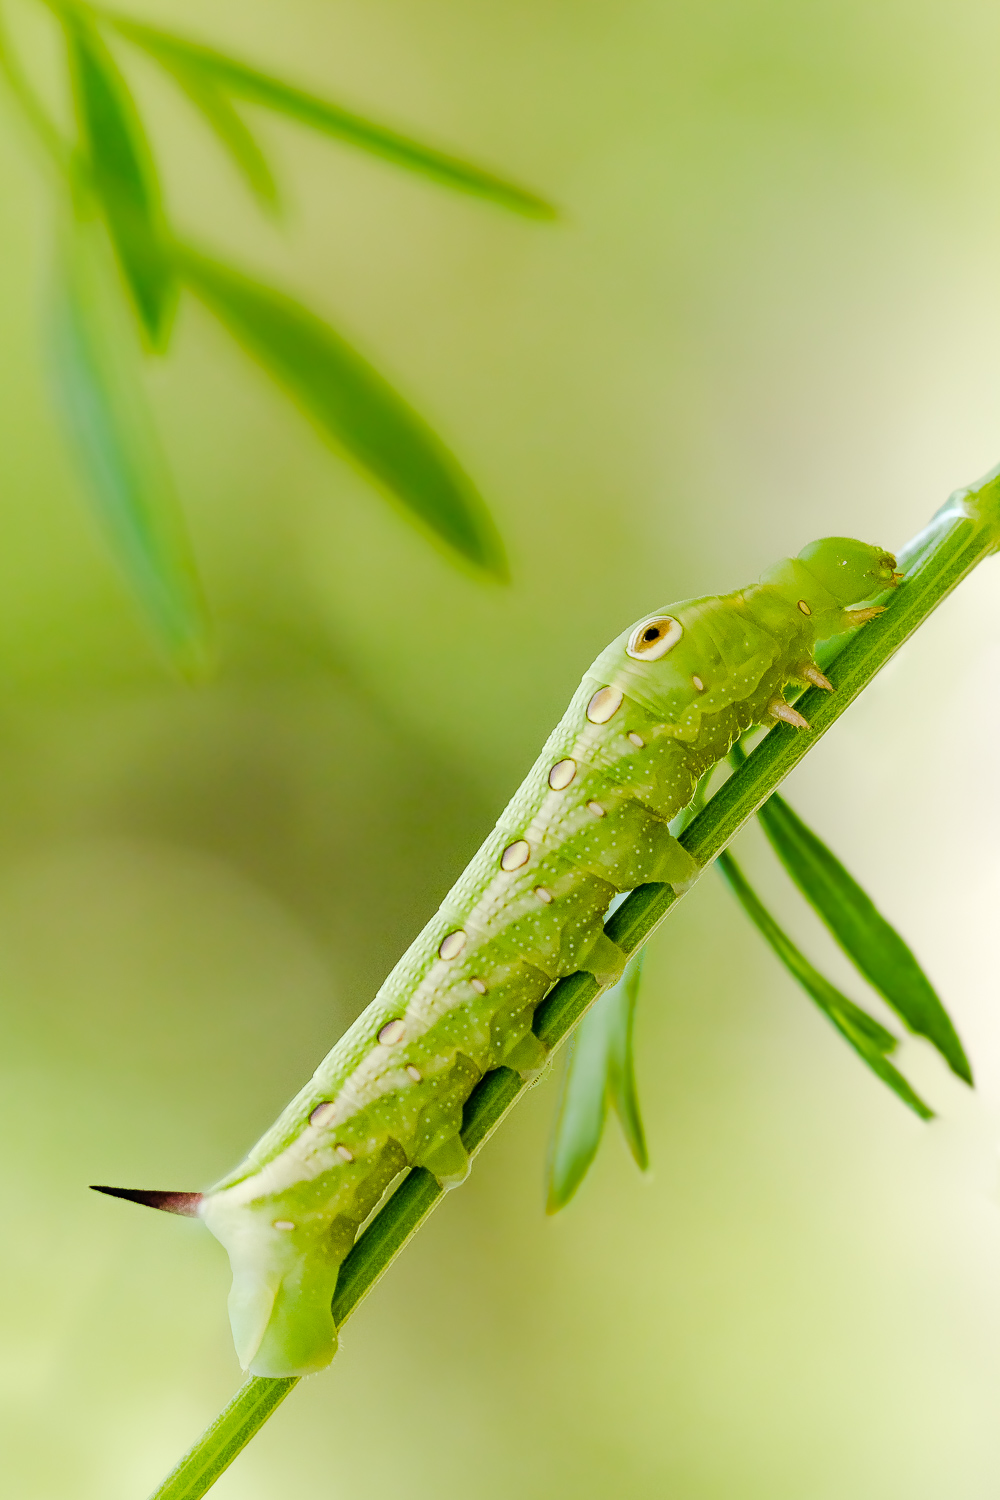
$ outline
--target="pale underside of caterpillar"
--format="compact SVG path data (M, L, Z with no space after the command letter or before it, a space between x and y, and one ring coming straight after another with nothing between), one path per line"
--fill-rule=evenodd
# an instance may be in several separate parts
M463 1106L482 1074L503 1064L531 1077L544 1066L547 1054L531 1028L535 1009L558 978L585 969L605 982L620 975L626 958L603 931L608 908L618 894L650 881L685 887L699 871L667 825L690 801L700 778L753 726L782 720L801 730L809 725L782 697L789 682L831 687L814 662L816 645L879 614L870 602L899 580L891 554L851 539L828 538L777 564L757 584L727 595L687 600L656 611L622 634L594 662L534 765L481 849L370 1004L325 1058L310 1081L238 1167L205 1193L177 1194L105 1189L163 1208L199 1216L229 1252L234 1277L228 1308L242 1366L265 1376L302 1375L325 1367L335 1354L337 1339L331 1308L339 1268L367 1216L395 1177L408 1166L423 1165L446 1187L461 1183L469 1169L460 1134Z

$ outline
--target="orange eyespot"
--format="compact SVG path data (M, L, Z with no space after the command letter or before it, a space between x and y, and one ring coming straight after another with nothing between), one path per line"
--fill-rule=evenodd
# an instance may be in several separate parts
M663 657L683 636L683 628L680 622L669 616L657 616L646 620L637 625L630 636L626 649L628 656L641 661L652 661Z

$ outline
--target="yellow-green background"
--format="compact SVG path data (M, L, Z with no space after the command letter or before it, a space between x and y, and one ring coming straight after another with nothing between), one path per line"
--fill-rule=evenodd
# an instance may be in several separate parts
M216 619L219 672L205 687L178 687L159 664L87 510L48 406L42 352L53 214L36 159L9 109L0 118L0 830L2 1490L18 1500L138 1500L235 1388L224 1252L197 1226L89 1195L88 1181L185 1188L210 1182L240 1156L379 984L483 836L592 656L625 622L672 597L737 587L781 554L831 530L898 546L949 493L1000 460L1000 10L980 0L619 0L177 0L139 10L523 179L566 209L559 227L531 225L273 119L254 117L288 187L286 222L264 226L212 141L148 62L126 59L159 148L174 218L190 234L309 299L383 367L450 440L483 486L513 557L512 588L480 587L442 558L316 436L197 306L184 305L172 354L149 378ZM925 1128L867 1074L765 951L717 879L705 879L654 944L638 1028L639 1072L654 1171L641 1181L613 1131L577 1201L554 1223L542 1215L542 1170L555 1083L535 1090L349 1326L333 1371L304 1383L217 1487L220 1500L292 1496L736 1500L988 1500L1000 1486L1000 1027L998 1019L1000 564L963 587L794 776L788 793L916 944L955 1017L980 1081L971 1097L920 1043L906 1043L902 1064L942 1114ZM749 832L741 853L811 953L865 995ZM40 15L18 0L21 36L41 67L52 62Z

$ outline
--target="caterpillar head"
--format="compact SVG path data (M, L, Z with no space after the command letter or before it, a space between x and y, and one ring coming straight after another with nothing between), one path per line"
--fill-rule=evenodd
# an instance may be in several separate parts
M798 559L842 608L877 596L898 583L902 575L896 572L896 557L882 549L848 538L830 537L811 543L798 554Z

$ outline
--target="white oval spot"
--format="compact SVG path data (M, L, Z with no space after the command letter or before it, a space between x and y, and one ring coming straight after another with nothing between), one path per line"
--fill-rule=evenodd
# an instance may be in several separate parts
M285 1231L290 1231L295 1229L295 1225L293 1221L281 1219L273 1222L273 1227L278 1230Z
M594 816L599 818L605 816L605 808L599 803L592 800L586 804L587 810Z
M417 1083L422 1082L422 1076L420 1072L413 1064L406 1066L406 1071L411 1080Z
M611 685L598 690L592 697L588 705L586 714L589 721L596 724L606 723L613 716L620 706L623 699L623 694L621 690Z
M683 625L671 616L653 616L642 622L635 627L629 639L626 649L628 655L634 659L645 661L658 660L668 653L683 636Z
M401 1019L397 1018L386 1023L378 1032L378 1042L385 1046L391 1046L400 1042L405 1034L405 1022Z
M706 689L703 680L696 674L692 676L692 682L695 688L698 692L702 692Z
M512 871L526 864L530 857L530 844L525 840L521 839L510 844L503 852L501 859L501 868L506 871Z
M336 1152L345 1163L349 1163L354 1161L354 1156L348 1147L342 1144L338 1144L335 1148Z
M628 733L628 737L631 743L638 748L644 748L644 742L641 736L634 731Z
M470 982L472 987L478 994L483 995L487 994L487 986L480 978L473 978Z
M439 957L444 960L452 960L458 956L464 948L466 943L466 933L461 930L456 930L446 936L439 947Z
M319 1127L324 1126L336 1114L336 1104L332 1101L324 1101L315 1107L309 1117L310 1124Z
M550 904L554 899L552 893L544 887L540 886L534 889L534 894L538 900L544 904Z
M812 612L810 607L804 599L800 599L797 605L798 609L806 616L810 616Z
M550 788L557 790L565 789L574 779L577 767L575 761L571 758L565 758L554 764L549 772L548 781Z

